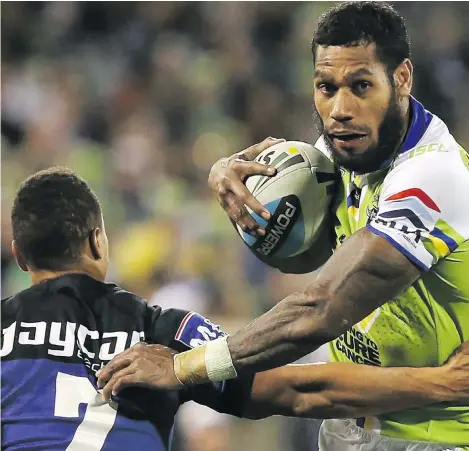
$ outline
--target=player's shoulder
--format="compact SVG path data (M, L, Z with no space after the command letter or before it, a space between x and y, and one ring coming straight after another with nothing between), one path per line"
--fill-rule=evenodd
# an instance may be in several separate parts
M25 306L37 299L42 287L32 286L20 291L19 292L8 297L2 298L1 303L1 315L2 325L15 320L18 316L18 313L23 310Z
M384 184L422 184L427 185L431 184L441 190L446 190L450 186L468 186L469 180L469 158L466 152L455 139L444 122L434 114L426 131L413 147L397 155L385 179Z
M105 283L104 295L107 299L111 300L114 305L119 308L125 310L138 308L139 309L146 307L147 303L144 299L136 294L125 289L113 283Z
M132 318L138 323L140 323L145 333L147 341L167 345L168 343L168 337L171 333L172 328L171 323L175 323L183 318L186 312L173 311L171 308L166 314L159 305L150 306L146 299L113 283L105 283L105 294L101 300L100 313L105 315L112 314L115 318L115 320L124 322L128 321L133 322ZM167 327L161 327L164 323Z
M13 316L14 318L14 314L12 315L8 315L8 311L10 310L10 306L12 302L12 296L8 296L8 297L3 298L2 297L1 302L2 324L7 318L7 316Z
M84 274L67 274L36 284L9 297L2 299L2 324L12 318L27 321L35 321L39 318L52 321L56 321L65 318L80 317L80 312L90 311L105 318L112 318L111 323L115 320L124 323L126 318L133 318L142 316L145 312L146 304L142 298L112 283L105 283L94 279Z

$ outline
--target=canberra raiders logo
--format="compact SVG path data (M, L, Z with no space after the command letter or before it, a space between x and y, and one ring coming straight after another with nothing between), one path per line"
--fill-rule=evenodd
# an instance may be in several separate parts
M371 205L366 207L366 212L368 219L368 223L370 223L377 216L378 210L379 194L374 194L371 204Z

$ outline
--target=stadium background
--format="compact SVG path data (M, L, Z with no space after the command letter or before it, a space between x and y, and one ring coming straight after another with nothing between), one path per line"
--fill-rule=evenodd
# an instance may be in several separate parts
M195 310L215 319L232 332L313 276L283 276L256 261L244 248L207 187L207 173L215 160L270 136L314 142L316 136L311 113L312 98L310 41L318 16L332 3L316 2L221 2L213 3L179 2L119 3L83 2L2 2L2 17L2 219L1 278L2 297L28 286L28 276L17 269L11 257L10 207L19 182L33 171L55 164L66 164L90 182L102 202L111 248L112 265L109 279L164 307L173 306ZM414 95L448 124L462 146L469 147L469 128L466 124L469 101L469 31L469 5L464 2L399 2L394 5L405 17L409 27L415 71ZM263 450L315 450L315 434L319 422L276 418L254 423L236 420L189 406L180 416L176 449L188 451ZM323 359L320 351L309 359Z

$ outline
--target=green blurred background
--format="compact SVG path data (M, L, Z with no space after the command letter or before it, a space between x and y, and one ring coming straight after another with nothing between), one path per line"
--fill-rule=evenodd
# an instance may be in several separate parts
M2 46L2 280L2 298L28 286L27 275L18 270L11 257L10 208L19 182L36 170L59 163L71 167L89 182L102 202L111 248L112 267L108 278L156 304L196 310L220 322L230 332L266 310L290 291L305 284L314 275L284 276L264 266L247 252L207 187L208 170L216 160L270 136L313 142L317 135L312 122L312 60L309 46L318 16L333 3L321 2L5 2L1 4ZM464 2L399 2L394 5L404 15L409 27L415 71L414 95L447 123L462 146L469 146L469 127L465 124L469 105L469 5ZM276 418L260 422L239 421L188 405L179 417L176 449L194 451L250 449L265 450L316 450L316 432L319 422ZM322 351L309 357L310 361L327 358Z

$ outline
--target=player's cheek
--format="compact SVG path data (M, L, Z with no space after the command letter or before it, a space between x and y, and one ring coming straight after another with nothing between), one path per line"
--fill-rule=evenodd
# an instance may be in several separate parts
M373 141L377 140L379 134L379 130L382 125L389 107L389 102L386 102L382 95L374 94L376 95L371 96L369 105L368 122L372 130L372 135Z
M316 95L315 94L315 98L314 102L316 109L318 115L323 123L328 119L332 111L332 104L322 97L325 97L320 94L320 93Z

